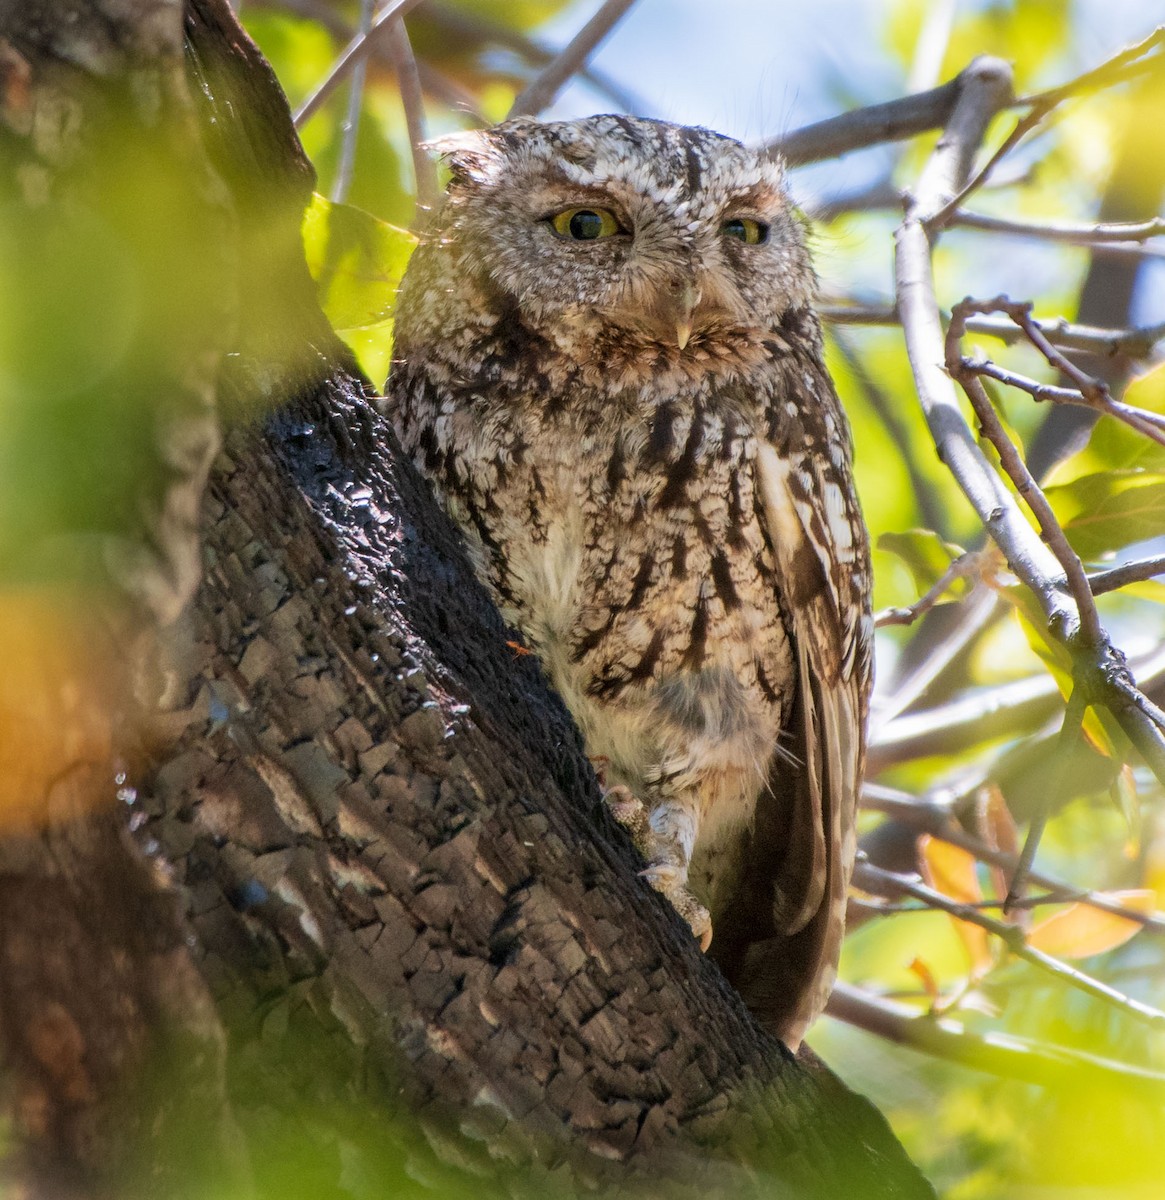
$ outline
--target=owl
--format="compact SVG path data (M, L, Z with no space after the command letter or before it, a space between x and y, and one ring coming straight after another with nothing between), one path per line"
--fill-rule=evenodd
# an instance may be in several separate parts
M643 856L645 880L671 902L763 1023L794 1048L823 1006L835 977L855 842L855 809L863 762L872 654L868 541L852 480L850 430L824 365L813 270L780 164L710 130L613 115L561 122L520 119L434 143L452 172L446 195L413 257L400 290L386 403L401 442L464 533L473 564L507 618L535 650L601 766L608 802Z

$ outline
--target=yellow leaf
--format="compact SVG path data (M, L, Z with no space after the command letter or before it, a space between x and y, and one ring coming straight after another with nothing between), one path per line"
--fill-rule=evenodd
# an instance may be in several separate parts
M1142 927L1138 921L1099 909L1081 902L1072 904L1041 921L1032 929L1027 939L1030 946L1045 953L1066 959L1087 957L1118 947L1133 937ZM1104 899L1146 916L1155 910L1156 896L1150 888L1098 893Z
M922 984L925 992L932 1004L937 1002L940 994L936 978L930 968L921 958L915 957L908 966L908 970L918 977Z
M980 834L993 848L1014 857L1019 854L1019 841L1017 828L1004 796L997 784L991 784L983 789L979 820ZM1009 884L1008 872L999 867L990 867L990 873L996 896L1006 895Z
M922 873L928 885L945 896L960 903L976 903L984 898L978 880L976 859L968 851L925 834L919 844ZM988 932L979 926L952 916L955 929L967 952L973 974L980 974L992 965Z

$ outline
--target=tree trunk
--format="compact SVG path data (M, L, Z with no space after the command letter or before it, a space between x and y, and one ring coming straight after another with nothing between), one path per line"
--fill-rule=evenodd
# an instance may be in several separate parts
M143 552L108 556L110 585L87 615L109 669L81 674L82 693L109 728L43 778L34 822L0 841L0 1035L9 1178L28 1195L198 1195L229 1185L235 1194L326 1196L571 1194L618 1185L674 1195L915 1197L931 1194L875 1112L807 1054L798 1060L761 1031L668 905L638 878L634 853L603 807L576 729L531 656L521 655L466 564L455 533L399 451L370 391L317 309L297 230L313 181L274 79L221 0L187 3L183 78L178 7L163 0L92 0L69 22L56 5L0 5L5 115L25 92L38 113L51 101L75 107L80 138L117 90L123 140L145 128L190 141L185 159L166 160L219 233L213 249L218 318L169 346L174 387L209 370L229 432L204 492L202 582L180 620L172 621L188 529L161 518L202 482L197 466L172 470L185 445L171 423L155 435L162 466L138 476L139 503L111 537ZM76 147L47 162L48 201L29 192L16 157L41 154L32 120L5 164L5 192L25 207L60 204ZM108 184L117 161L89 166L88 184ZM148 250L188 265L188 250ZM105 394L130 385L111 374Z

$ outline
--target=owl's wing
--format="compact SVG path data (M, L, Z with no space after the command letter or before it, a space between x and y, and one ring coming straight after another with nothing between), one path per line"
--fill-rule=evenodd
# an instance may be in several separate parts
M862 770L872 655L868 544L852 481L849 430L832 385L817 355L795 355L776 376L781 385L769 404L767 437L758 446L754 469L758 508L773 550L782 603L790 627L798 671L797 704L781 752L774 757L769 790L760 798L741 898L751 914L738 909L731 975L752 1009L792 1047L821 1010L833 984L844 928L846 898L856 844L855 817Z

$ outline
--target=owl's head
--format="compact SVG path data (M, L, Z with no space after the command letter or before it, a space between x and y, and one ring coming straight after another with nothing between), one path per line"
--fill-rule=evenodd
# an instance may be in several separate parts
M726 331L770 330L788 310L805 306L812 297L814 278L800 225L789 200L780 164L709 130L609 114L573 121L545 123L522 118L485 130L444 138L433 144L453 172L436 236L459 255L461 266L480 276L518 308L524 321L560 340L563 330L617 332L621 338L683 350L690 341L694 351Z

